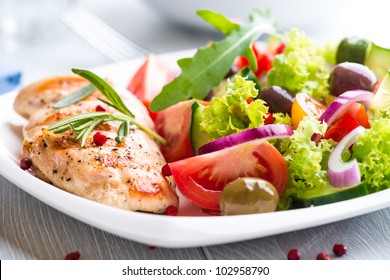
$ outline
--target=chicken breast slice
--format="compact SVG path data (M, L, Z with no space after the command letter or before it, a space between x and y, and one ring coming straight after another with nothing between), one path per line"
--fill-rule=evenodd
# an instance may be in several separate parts
M38 177L62 189L82 197L122 209L158 213L164 213L167 207L171 205L177 207L179 202L174 183L161 174L161 168L166 163L160 151L158 144L146 134L135 126L131 126L129 136L119 145L115 140L119 123L111 122L100 125L90 134L84 147L80 147L80 143L74 141L75 135L70 131L60 134L56 134L46 129L50 125L69 116L81 113L95 111L97 105L106 106L96 98L103 96L97 92L84 100L65 108L58 110L52 109L52 103L42 103L32 100L46 95L47 101L55 102L88 83L72 77L58 77L43 81L41 85L37 83L22 90L14 105L21 115L30 117L24 132L25 137L22 149L22 156L31 159L33 164L31 170ZM120 94L123 100L136 117L137 121L153 130L153 124L145 107L130 93L126 90L121 90ZM93 141L93 135L99 131L103 133L109 138L103 146L97 146ZM64 84L54 80L57 79L66 80L66 88L54 88L51 86L56 83L60 87ZM118 113L113 108L106 108L109 112ZM61 94L50 95L51 90Z

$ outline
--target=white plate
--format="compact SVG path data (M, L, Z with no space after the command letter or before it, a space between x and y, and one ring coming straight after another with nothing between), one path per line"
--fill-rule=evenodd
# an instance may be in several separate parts
M310 227L345 219L384 208L390 206L390 190L385 191L346 201L327 205L302 209L262 214L235 216L204 216L201 211L182 198L179 210L180 216L175 217L126 211L104 205L82 198L61 190L36 178L19 168L20 154L20 149L22 145L22 127L26 121L15 113L12 106L16 91L0 97L0 174L20 188L47 204L68 215L95 227L119 236L146 244L167 247L188 247L219 244L257 238ZM109 77L116 82L122 85L126 84L142 61L136 60L106 66L96 69L97 73ZM161 57L168 62L173 64L178 59L189 53L177 53Z

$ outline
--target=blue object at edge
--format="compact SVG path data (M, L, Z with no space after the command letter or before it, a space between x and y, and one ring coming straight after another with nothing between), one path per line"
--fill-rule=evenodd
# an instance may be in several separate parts
M20 71L14 68L8 66L2 65L0 65L0 94L2 94L10 91L14 89L19 85L21 80L21 76L22 76Z

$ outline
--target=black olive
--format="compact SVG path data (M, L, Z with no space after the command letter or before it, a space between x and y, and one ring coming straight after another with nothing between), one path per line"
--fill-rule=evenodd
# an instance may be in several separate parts
M334 67L329 77L330 93L335 96L338 96L343 93L350 90L363 90L372 91L377 83L377 79L374 73L366 66L356 63L348 62L344 62Z
M291 114L291 109L293 102L293 98L289 91L279 86L270 86L272 87L265 88L260 94L260 99L264 100L267 104L271 113L278 113Z

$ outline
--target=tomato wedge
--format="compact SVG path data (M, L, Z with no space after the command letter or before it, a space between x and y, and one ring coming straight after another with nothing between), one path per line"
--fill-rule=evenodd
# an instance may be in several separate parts
M187 100L179 103L161 111L157 112L155 122L157 132L167 141L167 144L161 146L162 152L167 162L172 162L194 156L194 154L190 140L190 133L189 133L191 122L191 107L195 100Z
M366 111L364 105L363 105L359 103L355 103L353 104L352 104L348 107L347 112L351 114L356 120L359 124L360 125L368 129L369 127L370 129L370 125L367 112Z
M327 130L324 136L325 139L332 139L338 142L340 142L342 138L354 129L359 126L359 124L355 118L349 113L347 112L329 128Z
M324 105L312 97L304 93L298 93L295 97L292 107L291 111L291 115L293 126L295 130L298 126L301 120L306 116L313 116L317 118L320 117L325 110L326 109L325 105Z
M167 65L163 63L158 59L156 55L150 54L141 66L136 72L132 78L127 88L131 92L149 109L150 104L154 97L158 95L161 91L164 85L170 82L175 76L173 72ZM153 120L155 119L155 113L148 111Z
M255 140L214 152L174 162L168 164L172 174L180 191L184 196L195 204L202 208L212 210L219 210L219 203L220 193L226 184L240 177L254 177L261 178L270 182L277 190L280 195L285 191L288 179L288 172L287 165L284 158L275 147L270 144L265 140Z
M340 142L343 137L358 126L362 126L366 128L370 128L370 126L367 114L363 104L358 103L353 103L348 107L346 111L332 126L328 128L324 136L325 139L332 139L338 142Z

